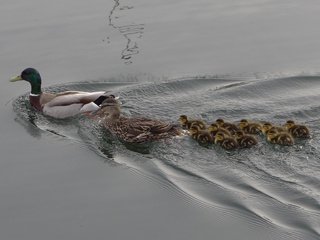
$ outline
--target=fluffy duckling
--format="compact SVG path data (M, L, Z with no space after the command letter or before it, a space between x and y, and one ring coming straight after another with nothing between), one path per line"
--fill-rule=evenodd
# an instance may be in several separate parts
M249 123L249 121L245 119L242 119L239 124L239 128L245 132L245 133L252 134L258 134L260 133L262 129L261 124L257 123Z
M215 136L218 132L222 133L227 136L231 136L231 133L227 130L223 128L219 127L219 125L215 123L214 123L210 125L208 129L209 132L212 137L214 138Z
M227 150L232 150L237 148L238 147L238 143L237 142L234 138L227 136L220 132L218 132L215 137L215 144L218 144L223 148Z
M289 133L281 132L280 133L278 132L274 129L271 129L266 132L267 137L267 141L271 143L281 145L290 146L294 144L294 141L292 137Z
M185 115L181 115L179 118L180 125L184 128L187 129L191 129L189 128L193 125L197 125L201 128L199 129L205 129L206 127L206 123L204 121L200 120L189 120L187 116Z
M189 131L189 132L192 138L196 140L200 143L205 144L213 143L214 142L213 138L210 133L209 131L200 129L200 127L196 125L192 125Z
M262 125L262 130L263 134L267 135L266 134L268 130L269 131L271 129L276 130L278 132L287 132L287 130L285 128L277 126L272 125L270 122L267 122Z
M235 124L227 122L224 121L224 120L220 118L216 120L216 125L217 123L219 127L222 128L223 128L227 130L233 135L239 130L240 130Z
M310 136L310 132L308 128L306 126L302 125L294 124L296 123L292 120L288 120L284 126L287 130L293 137L300 138L309 138Z
M244 148L249 148L257 144L258 143L257 139L254 136L245 134L242 130L240 130L235 133L236 139L238 143L239 147Z
M127 143L142 143L159 140L172 137L177 136L181 134L181 129L178 127L169 123L159 120L142 117L134 117L130 118L121 116L120 105L118 101L113 97L115 96L105 96L106 98L102 103L99 110L95 113L100 117L100 121L108 131L119 139Z
M32 68L27 68L18 76L11 79L11 82L21 81L23 80L29 82L31 86L31 91L29 96L29 100L32 107L46 115L49 116L60 119L71 117L76 115L80 113L87 112L99 109L99 106L93 102L106 92L102 91L92 92L72 91L68 91L57 93L44 92L41 87L42 80L40 74L36 69Z

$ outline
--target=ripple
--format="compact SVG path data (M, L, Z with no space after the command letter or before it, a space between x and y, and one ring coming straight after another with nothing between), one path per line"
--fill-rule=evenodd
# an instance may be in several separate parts
M109 164L126 167L135 174L141 176L141 181L154 181L173 194L177 194L187 203L205 208L209 207L221 210L224 214L245 219L253 225L268 227L272 233L279 229L288 234L294 239L317 239L320 235L320 180L318 174L320 169L319 150L320 137L319 76L297 76L266 79L206 76L202 77L146 81L133 76L134 82L124 78L92 81L51 87L46 89L51 91L72 90L94 91L102 89L120 94L124 115L146 115L154 118L177 122L178 115L185 114L195 117L200 117L209 122L221 117L234 121L244 118L269 121L280 124L290 118L307 124L312 132L312 138L305 141L298 141L294 147L282 147L270 145L261 137L259 145L251 149L232 152L228 153L216 146L203 147L187 137L140 146L123 144L105 131L94 121L81 117L72 118L65 121L51 119L33 111L29 105L27 95L20 96L13 103L19 121L33 137L40 137L45 134L83 144L93 150Z

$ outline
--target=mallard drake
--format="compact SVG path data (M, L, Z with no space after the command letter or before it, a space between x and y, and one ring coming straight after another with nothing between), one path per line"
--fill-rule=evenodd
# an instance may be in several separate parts
M60 119L74 116L79 113L88 111L97 110L98 106L92 102L105 93L104 91L92 92L73 91L69 91L57 93L51 93L43 92L41 88L41 77L39 73L36 69L32 68L27 68L18 76L11 79L10 81L13 82L24 80L31 84L31 92L29 98L30 103L36 110L41 111L46 115L56 118L60 118Z
M247 120L246 119L242 119L239 124L239 128L245 132L245 133L252 134L258 134L260 133L262 129L261 124L257 123L251 123Z
M267 141L271 143L281 145L290 146L294 144L294 141L292 137L289 133L282 132L278 132L274 129L271 129L266 132L267 137Z
M179 118L179 121L182 127L186 129L191 129L189 128L193 125L197 125L201 128L199 129L205 129L206 127L206 123L202 120L193 120L187 119L189 118L185 115L181 115Z
M226 122L222 119L220 118L216 120L216 125L217 123L219 127L227 130L233 135L239 130L240 130L235 124L227 122Z
M151 141L163 139L180 135L182 130L179 127L163 121L142 117L130 118L121 116L120 105L118 101L113 97L115 96L106 95L105 98L96 114L100 119L100 121L108 131L119 139L127 143L143 143Z
M238 148L238 144L236 140L234 138L227 136L220 132L218 132L215 137L215 144L219 144L221 147L227 150L232 150Z
M235 136L238 143L239 147L244 148L249 148L255 145L257 145L258 141L257 140L254 136L245 134L242 130L240 130L235 133Z
M213 138L208 130L202 130L196 125L192 125L189 131L192 138L196 140L200 143L205 144L209 144L214 142Z
M294 124L296 123L292 120L288 120L284 126L293 137L300 138L309 138L310 136L310 132L308 128L306 126L302 125Z

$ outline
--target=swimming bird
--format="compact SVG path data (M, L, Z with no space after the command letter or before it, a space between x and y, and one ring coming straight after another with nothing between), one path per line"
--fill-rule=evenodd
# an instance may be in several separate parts
M220 118L216 120L216 125L217 123L219 127L222 128L223 128L227 130L233 135L239 130L240 130L235 124L227 122L224 121L224 120Z
M296 123L292 120L288 120L284 126L288 131L288 132L292 134L293 137L300 138L309 138L310 136L310 132L308 128L306 126L302 125L294 124Z
M196 140L200 143L205 144L209 144L214 142L214 138L213 138L208 130L203 130L198 127L200 126L195 125L191 126L191 127L189 131L192 138Z
M240 130L235 133L236 139L238 143L239 147L244 148L249 148L255 145L257 145L258 141L257 140L254 136L245 134L242 130Z
M262 125L262 129L261 129L263 133L264 134L268 133L266 132L269 131L271 129L276 130L278 132L289 132L283 127L275 126L270 123L271 122L267 122Z
M246 133L251 134L258 134L260 133L262 129L261 124L257 123L251 123L246 119L242 119L239 124L239 128L242 130Z
M178 126L159 120L151 119L143 117L134 117L130 118L121 116L120 104L113 96L107 95L105 98L96 114L99 116L101 122L108 131L119 139L127 143L141 143L168 138L180 135L182 131Z
M203 120L197 119L193 120L187 119L189 118L185 115L181 115L179 118L179 121L182 127L186 129L191 129L189 128L193 125L197 125L201 128L199 129L204 129L206 128L206 124Z
M227 130L223 128L219 127L219 125L215 123L212 123L208 128L208 130L212 137L215 138L216 134L220 132L221 133L222 133L227 136L231 136L231 133Z
M271 129L266 132L267 137L267 141L274 144L289 146L293 145L294 143L293 137L288 133L282 132L278 132L274 129Z
M46 115L56 118L61 119L74 116L82 112L91 111L93 106L97 104L91 103L96 100L97 100L99 96L103 95L106 91L89 92L75 91L68 91L57 93L53 93L43 92L41 88L41 77L39 73L36 69L32 68L27 68L18 76L11 79L10 81L13 82L24 80L31 84L31 91L29 97L30 104L37 110L42 112ZM98 106L95 106L95 109L98 109ZM90 104L89 106L85 104Z
M234 138L227 136L226 136L222 133L217 133L215 137L215 144L218 144L223 148L227 150L232 150L238 148L238 144L236 140Z

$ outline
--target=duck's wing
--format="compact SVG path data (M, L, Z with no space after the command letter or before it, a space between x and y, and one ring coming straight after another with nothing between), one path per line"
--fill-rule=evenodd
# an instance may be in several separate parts
M174 126L169 123L158 120L143 118L131 118L133 119L128 119L127 123L128 129L130 129L134 131L135 132L141 132L139 133L145 132L143 133L149 132L153 134L156 134L168 131Z
M45 104L47 107L66 106L76 104L81 104L83 105L91 102L97 99L97 98L105 93L104 91L92 92L82 92L68 91L70 92L65 92L57 94L56 96Z

